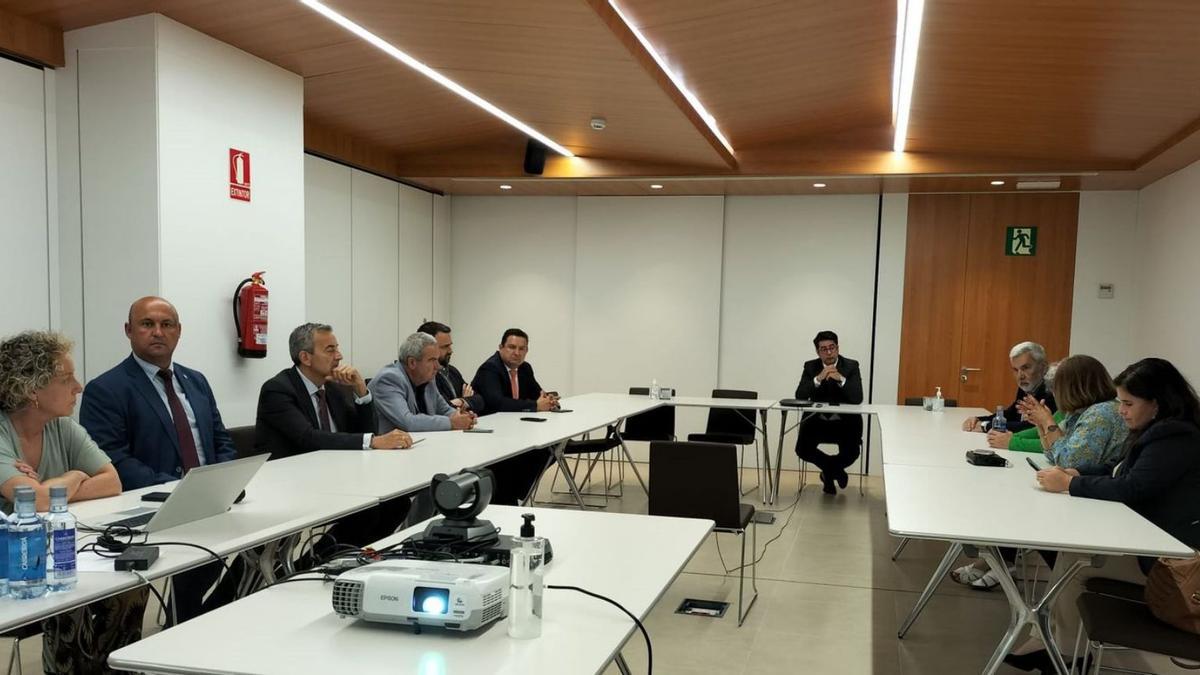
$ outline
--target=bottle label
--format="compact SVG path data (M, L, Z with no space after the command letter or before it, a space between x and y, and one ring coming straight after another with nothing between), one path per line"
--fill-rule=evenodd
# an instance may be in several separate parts
M45 574L46 536L44 528L40 527L36 531L10 533L9 552L9 580L14 581L31 581L44 580Z
M52 531L52 539L53 569L55 573L73 573L76 569L76 554L75 550L76 536L76 528L65 528Z
M0 530L0 550L3 554L0 557L0 578L7 580L8 576L8 561L9 557L8 552L10 537L6 526Z

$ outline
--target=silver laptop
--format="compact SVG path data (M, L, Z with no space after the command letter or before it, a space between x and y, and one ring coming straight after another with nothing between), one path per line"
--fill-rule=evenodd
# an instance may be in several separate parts
M263 454L242 459L198 467L189 471L175 487L168 498L159 507L142 507L114 513L96 521L93 527L99 529L116 525L127 527L140 532L151 533L224 513L231 507L238 496L267 460L270 454Z

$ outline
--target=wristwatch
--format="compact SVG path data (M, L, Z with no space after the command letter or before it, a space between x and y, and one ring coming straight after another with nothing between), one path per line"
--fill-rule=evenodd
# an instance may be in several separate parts
M1060 431L1060 427L1055 424L1052 424L1047 427L1047 431L1050 432L1056 432Z

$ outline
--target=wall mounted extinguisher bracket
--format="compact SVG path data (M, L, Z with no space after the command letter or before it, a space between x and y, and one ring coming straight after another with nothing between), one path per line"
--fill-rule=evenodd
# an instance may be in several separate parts
M268 292L262 277L264 272L259 271L238 284L233 299L233 309L235 326L237 333L238 355L246 358L265 358L267 354L268 322Z

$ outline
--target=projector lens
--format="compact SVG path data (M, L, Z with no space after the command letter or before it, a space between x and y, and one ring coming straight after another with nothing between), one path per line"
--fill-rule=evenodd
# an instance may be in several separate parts
M413 610L428 614L446 614L449 606L449 588L415 587L413 595Z

